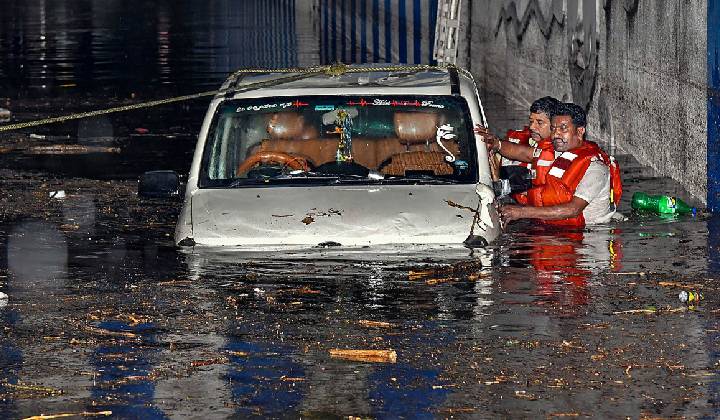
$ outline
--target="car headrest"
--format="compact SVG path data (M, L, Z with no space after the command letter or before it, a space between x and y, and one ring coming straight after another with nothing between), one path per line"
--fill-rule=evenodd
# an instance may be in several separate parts
M394 120L395 132L398 138L404 143L423 143L427 141L434 141L436 133L438 120L438 115L434 113L422 112L398 112L394 114Z
M271 139L298 139L302 138L305 127L305 122L303 116L293 112L279 112L272 115L267 125L267 131Z

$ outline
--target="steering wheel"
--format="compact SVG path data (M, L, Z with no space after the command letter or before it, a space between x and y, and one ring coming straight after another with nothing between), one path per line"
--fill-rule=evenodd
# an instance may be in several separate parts
M261 151L251 156L241 163L237 169L236 174L239 176L247 173L255 166L263 164L274 163L282 165L282 169L288 167L294 170L299 170L308 171L311 169L306 158L295 156L283 152L269 151Z

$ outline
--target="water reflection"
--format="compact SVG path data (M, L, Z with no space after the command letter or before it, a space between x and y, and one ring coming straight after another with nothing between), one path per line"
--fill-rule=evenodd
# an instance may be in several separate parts
M13 339L4 334L0 338L0 417L5 418L13 418L17 416L14 398L10 397L12 388L6 384L17 384L19 379L19 373L22 369L24 360L22 352ZM19 313L6 307L0 309L0 327L5 330L14 328L19 322Z
M532 277L523 279L515 275L502 280L504 286L521 294L531 293L534 301L539 305L556 304L566 308L578 308L587 304L590 298L589 283L593 275L620 269L622 265L622 240L617 229L611 228L598 228L582 231L569 231L523 224L511 228L514 232L512 248L504 259L503 265L518 268L531 268Z
M626 285L607 273L636 269L656 256L647 255L647 246L671 256L674 244L695 250L706 238L685 237L681 231L700 228L698 220L677 220L671 224L646 221L638 228L628 225L575 232L542 231L532 227L514 227L496 247L463 258L380 261L364 258L344 259L329 250L314 250L326 256L279 260L276 253L192 253L181 256L147 239L112 235L99 197L79 199L71 197L60 205L63 221L79 224L77 231L61 232L50 223L31 221L11 227L7 240L8 291L24 289L27 296L15 296L11 308L34 324L43 319L73 316L65 305L45 307L42 314L26 303L36 298L44 286L74 297L82 291L87 314L111 314L88 324L93 330L90 354L64 353L68 365L89 366L95 375L84 402L94 401L93 409L108 409L121 416L162 418L177 413L202 414L198 396L187 387L209 390L203 400L227 415L281 417L287 413L310 414L429 417L459 409L478 414L479 404L488 404L501 412L518 414L529 408L512 400L518 396L543 395L530 385L550 366L572 354L611 357L601 348L633 346L634 340L623 334L648 333L666 337L669 331L692 331L701 338L703 328L693 317L669 318L661 325L616 316L611 319L624 333L606 324L606 306L618 311L651 305L661 307L668 294L650 287ZM16 381L25 353L43 352L43 343L21 335L23 342L3 337L2 380ZM329 348L396 349L397 364L376 364L330 359ZM713 354L713 345L690 354L672 353L690 366L702 366L702 355ZM2 407L12 417L18 405L23 413L29 411L26 401L12 397ZM556 398L542 406L562 411L578 402L574 399ZM42 252L45 264L26 266L25 254ZM592 329L584 330L579 325L599 325L609 343L599 342ZM493 402L484 400L488 387L507 398ZM599 403L596 394L586 393L583 408ZM4 327L18 329L5 307ZM620 300L618 290L629 289L634 300ZM508 377L524 387L502 388ZM59 388L73 374L66 370L64 379L53 379ZM124 318L131 314L146 314L133 323ZM639 236L671 231L675 236ZM25 367L42 373L38 362ZM39 290L29 279L43 279ZM92 231L98 242L83 240ZM617 379L609 365L605 374ZM379 324L358 324L363 318ZM632 405L631 412L640 412L639 404ZM557 354L565 345L570 353ZM671 257L660 269L675 262Z
M708 242L707 246L708 260L708 270L715 275L720 275L720 215L716 215L708 220Z
M162 411L152 405L154 400L155 380L153 369L153 361L159 350L152 345L157 343L154 324L148 323L138 323L131 325L122 321L113 320L97 323L97 328L116 334L116 338L101 343L89 359L95 371L91 396L98 402L92 406L92 410L111 411L115 417L128 418L162 419L167 417Z
M453 386L447 378L445 368L451 363L452 357L446 357L445 350L456 347L456 329L450 328L443 322L431 321L413 325L406 322L401 334L386 334L381 337L389 348L400 349L398 364L378 365L368 377L369 401L372 406L372 415L377 418L392 418L401 417L408 413L413 413L413 418L432 418L448 397ZM428 334L427 331L436 331L438 334Z
M11 297L0 313L0 384L14 384L23 379L65 390L64 398L27 397L0 385L0 418L13 418L47 412L110 409L117 417L302 416L428 417L432 416L533 417L556 414L620 417L663 416L716 417L718 344L714 286L698 309L687 310L677 301L678 286L716 280L720 271L720 219L632 216L629 222L577 232L544 231L527 225L514 225L499 242L482 251L455 247L431 250L407 247L341 250L305 249L263 252L224 250L176 250L169 240L178 210L175 203L137 202L131 182L97 182L97 178L131 179L143 165L169 164L186 171L195 138L182 117L200 123L197 115L181 108L172 115L147 113L86 121L62 130L83 144L122 147L127 154L122 161L99 156L32 158L26 169L50 171L25 181L7 180L7 195L38 194L19 218L3 217L0 227L0 289ZM293 65L299 61L292 29L283 32L272 28L293 27L291 1L170 1L31 0L9 2L0 21L0 88L10 96L32 89L42 94L87 91L124 98L137 91L140 97L213 86L236 66ZM650 173L626 157L620 160L627 176L627 190L681 194L670 181ZM395 349L399 359L394 365L331 359L330 349ZM64 201L47 199L45 182L67 191ZM182 143L168 136L150 136L155 132L186 136ZM14 155L4 161L9 168L18 166ZM279 9L284 19L270 19ZM621 207L628 210L629 193Z
M440 407L451 391L447 388L448 381L442 378L442 370L410 366L406 364L382 366L371 374L368 381L370 387L369 398L373 405L373 415L379 418L399 418L412 412L413 418L424 419L436 418L434 412Z
M298 49L296 41L296 9L294 0L262 0L197 2L188 0L148 2L137 0L81 0L70 2L59 0L8 1L3 7L4 20L0 21L0 87L10 97L18 93L63 94L79 91L106 92L111 95L142 91L145 96L153 96L152 90L168 88L183 92L194 91L207 86L216 87L229 72L241 67L290 67L298 64Z
M95 197L91 194L87 193L83 194L74 194L70 191L65 191L66 197L61 201L63 216L63 221L66 226L78 234L88 237L94 236L95 231L97 211L95 203Z
M10 232L7 241L8 294L12 297L22 294L37 297L54 294L63 291L68 276L68 245L64 234L53 224L41 221L27 221L16 224Z
M588 300L587 284L590 271L580 267L578 263L580 256L577 251L583 243L584 236L582 232L563 232L552 238L533 236L531 248L531 263L536 272L536 295L540 297L537 302L541 304L551 301L556 301L565 307L576 307L587 304Z
M235 411L235 415L243 418L254 417L283 417L296 412L303 399L306 386L304 367L293 359L297 351L292 346L273 344L264 344L245 341L231 332L226 350L230 355L230 367L224 378L230 383L232 400Z

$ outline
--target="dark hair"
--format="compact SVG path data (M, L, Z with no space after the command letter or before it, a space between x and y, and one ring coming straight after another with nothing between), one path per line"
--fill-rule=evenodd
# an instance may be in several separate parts
M558 100L554 98L549 96L545 96L534 101L530 108L530 113L542 113L546 114L549 119L556 115L556 108L561 104Z
M585 110L580 106L573 103L561 103L556 109L555 116L570 116L574 125L577 127L585 127L587 118Z

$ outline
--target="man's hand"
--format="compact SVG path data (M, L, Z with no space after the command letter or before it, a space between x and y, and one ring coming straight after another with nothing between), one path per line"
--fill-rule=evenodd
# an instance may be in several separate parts
M501 220L502 226L505 226L509 223L513 221L524 217L523 213L528 208L523 206L506 204L499 207L499 213Z
M488 150L488 154L492 154L498 152L504 157L509 159L528 163L533 161L533 155L535 148L529 146L513 143L509 141L503 141L501 150L501 139L491 133L487 128L480 125L476 125L474 130L476 134L482 136Z
M530 218L548 220L560 220L575 217L581 214L588 204L585 200L575 196L567 203L544 207L523 206L515 205L502 205L498 210L501 220L502 225L505 226L512 221L523 218Z
M497 152L500 146L500 139L491 133L488 128L484 127L478 123L474 128L475 133L483 137L483 140L486 144L489 153Z

